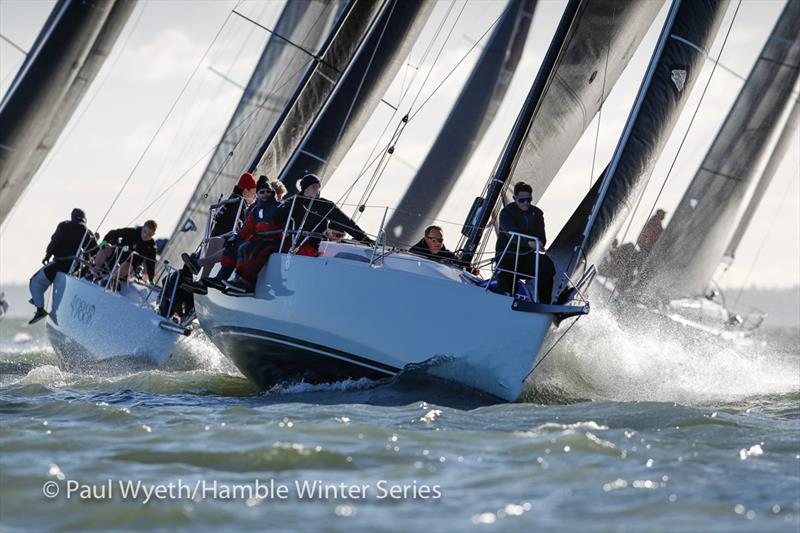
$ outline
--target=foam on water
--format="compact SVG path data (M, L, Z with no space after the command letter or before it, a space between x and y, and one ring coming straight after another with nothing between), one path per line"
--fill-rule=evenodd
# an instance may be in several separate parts
M183 337L179 340L166 364L164 369L177 371L184 370L203 370L231 375L241 375L231 361L217 349L214 345L205 335L195 332L188 337Z
M380 382L365 378L361 378L357 380L347 379L336 382L315 384L302 382L291 384L281 384L273 386L269 391L270 394L299 394L313 392L334 391L338 392L343 391L352 391L361 390L377 386Z
M537 394L555 393L563 398L629 401L665 401L691 405L718 401L729 402L757 396L795 394L800 391L800 377L797 354L781 354L757 343L747 348L738 347L712 339L687 341L687 337L675 332L620 324L614 315L606 309L593 309L590 317L581 320L560 342L538 368L533 379L533 388Z

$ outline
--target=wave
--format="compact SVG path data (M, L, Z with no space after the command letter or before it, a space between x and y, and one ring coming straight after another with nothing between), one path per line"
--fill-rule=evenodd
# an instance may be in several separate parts
M731 402L767 396L795 396L800 392L799 355L778 352L765 343L752 343L748 346L739 346L712 338L690 337L679 329L652 327L652 323L644 324L620 323L614 314L606 309L596 308L588 318L581 321L556 346L535 372L526 392L527 400L550 400L559 403L576 399L627 401L646 401L675 402L690 406L715 402Z

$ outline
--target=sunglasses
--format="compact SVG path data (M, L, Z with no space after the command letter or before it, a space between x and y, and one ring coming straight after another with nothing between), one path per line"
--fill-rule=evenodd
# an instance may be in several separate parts
M438 238L427 236L425 237L436 243L443 243L443 238Z
M265 190L260 190L256 192L259 194L272 194L273 192L272 190L268 189L263 189Z
M532 202L532 197L520 197L516 199L517 202L523 204Z

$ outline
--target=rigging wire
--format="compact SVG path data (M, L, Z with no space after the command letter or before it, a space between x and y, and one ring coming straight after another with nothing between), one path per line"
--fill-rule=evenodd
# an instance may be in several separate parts
M452 0L445 14L431 39L428 43L418 64L419 66L414 68L414 72L408 85L401 93L398 103L387 121L382 132L376 139L375 143L372 148L356 178L356 182L365 174L375 161L373 157L385 135L397 114L402 103L413 85L415 80L427 58L447 19L455 4L455 0ZM343 200L346 201L353 187L344 194ZM393 138L397 131L397 125L392 135ZM405 84L406 71L401 89ZM389 145L392 145L390 140Z
M251 126L257 112L263 108L265 103L292 80L298 74L312 64L313 60L301 63L301 65L288 78L279 85L275 86L271 92L265 94L260 103L254 106L253 110L238 123L229 128L226 133L233 131L246 124L245 130L228 153L202 196L206 199L211 190L240 143ZM129 224L136 220L187 176L191 170L212 154L222 145L229 141L224 137L217 142L175 180L161 192L135 216ZM288 63L279 75L276 84L278 83L289 68ZM312 30L322 18L321 14L312 25Z
M715 73L721 57L724 51L743 0L739 0L721 46L720 51L715 60L712 70L704 87L699 100L693 112L692 116L666 174L662 182L656 197L651 207L647 216L648 221L652 215L657 205L684 146L698 113ZM637 201L632 213L629 218L627 226L619 242L624 242L627 238L636 214L644 197L643 193ZM609 302L614 297L616 290L616 284L609 296Z
M183 95L208 54L232 16L232 12L229 12L212 41L204 52L160 124L154 133L141 155L136 162L133 168L125 180L100 221L96 227L96 231L101 227L130 181L149 150ZM238 0L237 5L242 2Z
M572 328L580 319L582 315L578 315L572 322L568 327L558 338L550 347L545 354L541 357L523 379L523 383L536 369L547 357L552 351L568 333Z
M392 155L396 144L409 122L418 115L421 110L439 90L466 59L479 45L502 18L505 13L505 9L483 33L480 37L467 51L419 106L416 110L412 112L413 104L419 97L415 98L408 112L397 126L394 134L382 152L368 163L364 167L346 193L345 200L355 185L365 173L375 162L379 157L382 161L378 165L359 203L363 207L371 195L388 164L388 159L384 164L383 157ZM440 56L444 47L451 36L456 24L454 23L436 59ZM435 60L425 80L429 78L436 61ZM424 88L424 81L418 92L418 97ZM463 14L463 6L458 18ZM363 211L359 208L359 213Z
M607 73L609 60L610 48L610 35L609 38L609 44L606 49L606 59L603 76L603 80L601 92L601 104L598 110L598 118L594 145L591 165L591 169L589 175L589 190L591 190L592 184L592 178L594 173L599 143L599 139L602 120L602 112L604 107L606 92ZM612 14L612 23L615 16L616 8Z

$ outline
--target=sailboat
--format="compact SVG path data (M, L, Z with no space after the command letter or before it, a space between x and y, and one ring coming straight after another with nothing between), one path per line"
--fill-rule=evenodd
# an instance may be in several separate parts
M283 12L217 151L226 155L222 162L214 158L201 181L188 209L204 212L212 202L208 198L232 155L241 152L243 157L251 159L253 151L248 145L268 132L267 138L274 140L259 152L267 160L291 156L290 147L316 125L337 95L353 91L360 106L370 110L381 98L376 95L385 75L370 59L381 49L383 53L402 54L405 47L414 40L433 6L430 2L416 2L353 0L341 8L337 2L289 2ZM78 251L73 272L57 275L53 285L52 307L47 322L48 337L66 366L82 366L86 361L134 359L158 366L166 363L180 335L189 335L193 313L175 315L178 284L157 283L175 272L168 259L180 243L198 237L177 230L170 251L166 249L161 278L151 287L138 286L135 281L121 285L123 294L117 293L118 260L103 287L81 278L82 250ZM287 116L306 123L306 128L286 125ZM355 120L364 120L360 112L353 115Z
M688 328L726 338L742 338L759 326L765 316L755 310L742 318L726 307L720 292L713 286L713 277L719 265L729 266L762 198L797 131L800 110L800 3L787 2L716 137L667 226L641 269L643 273L632 291L625 292L625 298L641 302L641 306Z
M299 256L292 252L274 253L260 273L253 297L234 297L214 291L195 299L199 323L205 332L248 378L263 388L285 380L329 381L345 378L393 376L407 368L424 368L426 372L506 401L517 400L553 323L588 313L589 305L581 295L595 274L592 265L573 260L561 268L571 280L563 288L566 304L543 304L533 283L530 296L496 294L488 290L485 281L463 270L382 246L383 226L376 233L378 244L371 246L347 242L321 242L318 257ZM463 230L467 237L461 260L477 263L488 220L507 180L529 169L520 158L534 129L538 111L550 88L557 87L557 67L566 63L576 67L581 59L562 55L576 34L607 25L618 42L638 42L635 36L643 34L659 7L650 2L614 2L575 0L569 2L540 70L530 90L483 195L475 203ZM676 60L688 70L681 77L694 78L696 65L702 61L704 48L717 30L726 2L674 2L620 147L632 139L646 142L648 149L635 155L644 161L657 155L686 97L663 65ZM560 237L561 251L594 253L598 236L608 230L620 212L618 198L607 191L635 194L644 176L612 171L605 174L601 195L594 191L588 209L592 217L575 231L575 220ZM644 115L661 107L664 127L640 131ZM295 245L308 236L287 226L283 238ZM590 84L597 72L583 71ZM595 53L604 56L602 37ZM689 41L688 45L672 38L673 34ZM529 236L513 235L514 239L534 239ZM603 19L586 15L604 13Z
M136 4L130 0L59 0L55 5L0 105L0 225L4 221L55 143L103 64Z

